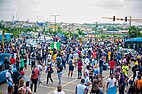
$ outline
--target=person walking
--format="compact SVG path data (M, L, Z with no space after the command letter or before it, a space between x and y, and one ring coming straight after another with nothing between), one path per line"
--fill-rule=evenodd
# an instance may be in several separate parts
M69 68L68 77L69 77L71 73L71 78L73 76L74 66L75 66L74 61L72 56L71 59L69 61Z
M48 85L49 77L51 81L53 84L53 79L51 78L51 74L54 72L51 66L50 62L49 62L46 70L47 76L47 81L46 85Z
M116 86L116 79L115 79L113 74L112 73L109 79L108 77L107 84L106 91L109 91L107 90Z
M76 86L75 94L87 94L86 91L86 86L84 85L85 81L84 79L81 79L81 83Z
M35 67L37 66L35 64L32 71L31 79L31 83L32 81L31 86L31 91L33 91L33 83L34 85L34 94L36 94L37 84L39 74L39 70Z
M58 62L57 65L57 69L56 67L57 70L57 72L59 83L57 84L61 85L62 75L63 67L61 63L62 62Z
M114 73L114 69L116 62L115 63L114 59L111 58L110 62L109 60L110 70L110 75Z

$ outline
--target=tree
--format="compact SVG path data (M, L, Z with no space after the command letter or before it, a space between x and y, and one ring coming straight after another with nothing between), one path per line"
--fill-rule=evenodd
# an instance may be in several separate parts
M129 28L128 34L130 38L140 37L140 29L138 27L132 26Z
M79 35L85 35L83 31L84 30L82 30L79 28L75 29L77 30Z

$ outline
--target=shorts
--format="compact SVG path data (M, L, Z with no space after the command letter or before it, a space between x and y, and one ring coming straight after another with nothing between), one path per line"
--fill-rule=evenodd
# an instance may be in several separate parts
M69 66L69 71L73 71L74 70L74 66Z

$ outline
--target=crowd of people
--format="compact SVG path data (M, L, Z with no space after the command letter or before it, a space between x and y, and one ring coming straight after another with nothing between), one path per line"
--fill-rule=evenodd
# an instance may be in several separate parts
M126 54L118 52L119 48L123 47L123 41L118 41L113 43L108 41L95 42L89 41L91 40L81 42L76 38L62 38L58 40L55 35L54 41L58 41L62 44L60 50L52 49L50 47L50 43L43 42L38 44L40 46L36 47L29 45L27 46L26 42L26 38L20 39L13 39L12 41L5 43L4 49L0 49L0 53L4 53L4 52L13 54L11 58L9 59L6 57L4 61L5 66L8 71L6 74L8 85L8 94L31 94L37 92L37 85L42 85L42 79L41 81L42 72L47 72L47 80L46 85L49 85L49 78L52 83L55 81L52 78L52 73L57 72L58 78L58 83L57 90L54 91L54 94L66 94L62 89L62 74L63 70L68 69L68 77L73 77L75 68L77 69L78 75L77 79L81 79L81 83L76 86L75 93L78 94L89 94L87 93L96 94L104 94L105 91L109 94L116 94L117 88L119 89L119 94L124 94L125 92L129 94L142 94L142 56L138 54L134 54L130 52ZM27 81L25 75L25 71L29 68L26 66L30 66L32 72L31 75L30 81ZM103 70L110 70L109 76L107 79L107 86L105 83L103 75ZM132 69L133 75L133 79L131 80L128 75L130 69ZM113 93L109 93L113 88ZM32 89L34 84L34 90ZM106 86L106 90L105 87Z

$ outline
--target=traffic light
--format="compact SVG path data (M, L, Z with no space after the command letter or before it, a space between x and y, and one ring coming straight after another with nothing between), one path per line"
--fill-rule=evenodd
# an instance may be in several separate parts
M127 17L125 17L125 22L127 22Z
M115 16L113 16L113 21L115 21Z

